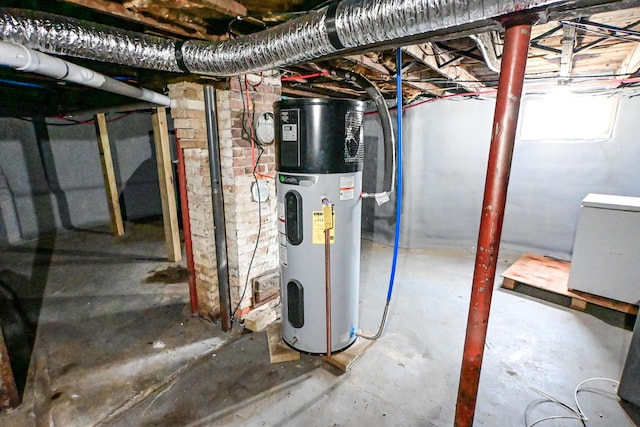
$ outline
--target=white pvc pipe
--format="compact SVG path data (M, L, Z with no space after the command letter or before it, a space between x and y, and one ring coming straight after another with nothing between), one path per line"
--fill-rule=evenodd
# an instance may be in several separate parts
M58 80L63 80L137 99L165 106L170 106L170 99L165 95L142 88L132 86L86 68L34 50L19 44L0 41L0 65L5 65L20 71L31 72L54 78Z

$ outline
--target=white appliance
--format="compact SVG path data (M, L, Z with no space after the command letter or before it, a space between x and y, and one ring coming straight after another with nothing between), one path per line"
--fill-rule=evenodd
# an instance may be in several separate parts
M636 304L640 301L640 198L597 194L588 194L582 202L571 264L568 287L573 290L582 291L627 303Z

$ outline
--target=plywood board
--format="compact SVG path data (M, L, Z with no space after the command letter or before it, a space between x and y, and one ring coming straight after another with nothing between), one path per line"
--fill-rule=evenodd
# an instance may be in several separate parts
M300 360L300 353L294 350L282 341L282 334L281 323L277 322L278 323L271 323L267 328L267 332L269 351L270 359L271 363L279 363L289 361Z
M267 307L251 310L243 319L243 323L244 327L254 332L258 332L266 328L270 324L271 324L277 319L279 310L276 308Z
M323 360L342 371L342 372L346 372L353 367L353 366L364 354L373 343L374 341L361 338L357 338L356 342L347 349L338 353L332 354L331 357L323 356Z

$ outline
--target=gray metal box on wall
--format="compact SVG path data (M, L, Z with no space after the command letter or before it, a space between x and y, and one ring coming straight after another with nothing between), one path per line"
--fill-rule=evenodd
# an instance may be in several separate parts
M640 299L640 198L597 194L588 194L582 202L571 265L568 285L570 289L581 291L636 305Z

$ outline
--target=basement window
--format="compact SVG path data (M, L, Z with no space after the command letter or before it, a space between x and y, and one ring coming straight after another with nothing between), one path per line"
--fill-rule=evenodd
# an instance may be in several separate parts
M574 95L563 93L546 95L545 97L525 98L522 111L519 134L521 140L558 141L598 141L611 139L617 110L618 96Z

